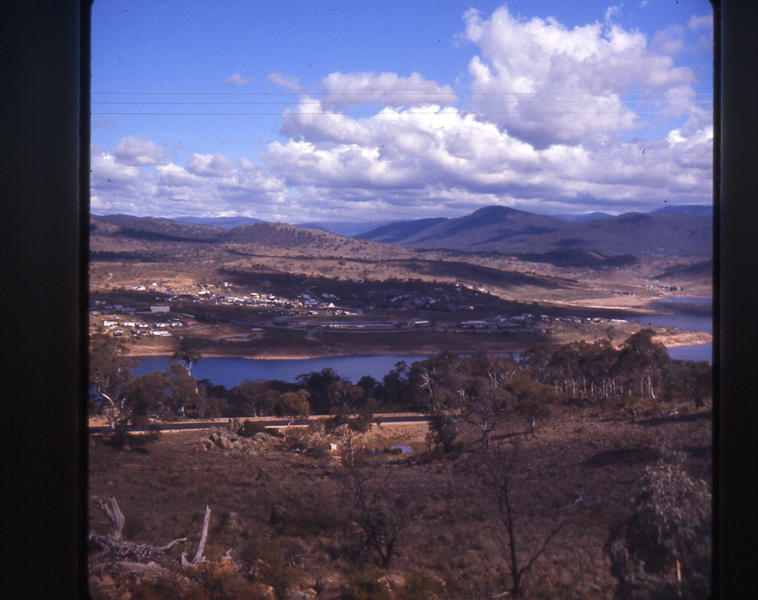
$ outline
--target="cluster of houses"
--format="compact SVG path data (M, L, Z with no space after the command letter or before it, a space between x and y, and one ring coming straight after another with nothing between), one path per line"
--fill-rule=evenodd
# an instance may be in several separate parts
M464 329L499 330L514 330L528 328L535 326L541 323L556 321L560 321L578 323L602 323L606 322L617 323L626 323L627 321L623 319L606 319L598 317L556 316L552 317L548 315L542 314L536 316L530 313L525 313L508 317L498 316L484 320L472 320L459 322L458 327Z
M108 303L102 300L93 300L90 309L90 334L95 333L98 329L114 337L130 336L138 338L146 336L165 337L170 336L172 329L197 324L194 320L185 317L169 316L170 310L169 305L151 305L145 309L140 310L135 306ZM144 320L132 320L130 316L148 316L152 317ZM165 320L159 317L165 314ZM106 318L111 316L115 318Z

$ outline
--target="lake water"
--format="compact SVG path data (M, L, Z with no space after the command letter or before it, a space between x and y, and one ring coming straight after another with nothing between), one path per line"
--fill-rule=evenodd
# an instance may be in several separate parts
M409 355L382 355L378 356L349 356L306 359L252 359L230 358L202 358L192 367L192 375L197 379L208 379L214 384L232 388L248 378L253 381L273 379L294 382L298 375L330 368L342 377L356 383L363 375L370 375L379 381L394 368L397 362L404 361L409 365L418 360L423 360L427 356ZM622 318L657 327L672 327L695 331L712 332L712 320L710 316L687 314L668 314L644 315L630 314ZM674 359L712 362L712 344L702 344L669 349L669 355ZM133 370L135 375L165 369L172 363L168 357L149 357L141 360L140 365ZM701 306L710 303L710 299L679 297L668 298L667 302L678 304L690 303Z
M253 359L231 358L201 358L192 368L192 375L197 379L208 379L214 384L232 388L246 379L255 380L278 380L294 382L298 375L330 368L342 377L350 380L355 384L363 375L370 375L379 381L394 368L397 362L404 361L408 364L427 357L415 355L389 355L385 356L349 356L306 359ZM168 368L171 362L170 358L160 357L148 357L141 360L139 367L133 369L133 373L137 375Z
M655 327L670 327L685 330L713 333L713 320L709 309L712 304L711 298L686 297L670 297L656 302L656 304L672 310L683 309L682 312L667 314L643 315L634 314L626 315L624 319ZM702 344L683 346L669 349L668 353L674 359L712 362L712 344Z

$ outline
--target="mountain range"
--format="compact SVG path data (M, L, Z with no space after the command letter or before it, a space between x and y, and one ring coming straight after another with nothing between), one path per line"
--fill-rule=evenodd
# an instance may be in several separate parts
M334 250L357 244L364 253L367 241L413 249L495 253L516 256L525 260L567 264L589 264L599 261L624 262L640 256L673 256L691 258L710 258L712 251L712 207L690 206L663 207L650 213L627 213L614 217L599 213L572 219L537 214L500 206L489 206L460 218L431 218L387 223L353 236L328 233L328 223L309 223L310 227L265 222L245 217L197 218L187 217L172 219L123 215L93 216L91 234L99 226L102 233L111 226L109 233L118 237L155 241L249 243L308 252L311 247ZM332 229L344 231L360 230L360 223L342 222Z
M709 257L712 252L712 218L678 212L630 213L584 221L570 221L499 206L485 207L463 217L448 219L426 219L389 224L358 236L365 239L420 249L446 249L470 252L497 252L537 260L537 255L556 256L563 254L598 253L606 257L623 255L636 256L652 256Z

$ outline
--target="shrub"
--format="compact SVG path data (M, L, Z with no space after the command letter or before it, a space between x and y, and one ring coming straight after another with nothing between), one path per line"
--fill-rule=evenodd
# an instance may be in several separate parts
M393 600L393 596L387 584L377 580L371 576L366 574L361 574L353 577L347 586L346 590L342 595L340 600Z
M252 437L259 433L265 433L267 430L264 423L256 421L245 420L242 426L237 430L237 434L244 437Z
M280 547L272 540L250 540L243 548L239 557L254 567L254 580L273 587L278 598L284 598L288 589L296 586L301 576L300 570L289 564Z
M442 592L444 585L441 580L421 571L414 571L408 577L403 588L398 597L398 600L437 600L439 592Z
M679 598L707 598L709 591L710 569L711 494L706 482L693 480L683 469L681 456L670 455L654 466L647 468L640 481L633 512L628 520L616 526L610 536L607 548L612 563L611 572L619 580L616 597L625 600L647 599L664 600Z
M429 417L428 427L429 429L428 437L429 441L436 447L441 447L444 453L448 453L452 452L455 446L455 440L458 434L458 430L457 423L454 417L442 414L434 414Z

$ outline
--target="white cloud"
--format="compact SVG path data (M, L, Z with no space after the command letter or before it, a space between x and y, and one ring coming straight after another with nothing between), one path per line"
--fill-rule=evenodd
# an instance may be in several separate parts
M330 108L335 108L369 104L379 104L385 106L406 106L422 104L448 104L457 102L457 97L449 86L440 86L436 82L423 79L417 72L403 78L395 73L376 73L372 72L346 73L335 72L328 75L322 82L324 93L324 105Z
M694 16L691 17L688 23L689 28L695 31L712 30L713 28L713 18L712 14L698 17Z
M653 37L652 46L656 51L666 55L672 56L680 52L684 47L684 27L676 25L660 31Z
M359 210L357 204L373 194L377 211L380 205L390 206L395 214L403 207L424 211L433 206L447 214L457 206L475 207L498 202L530 210L568 203L591 202L593 198L610 211L616 206L635 204L642 206L663 197L698 202L709 196L711 139L685 127L676 135L686 145L673 148L667 139L599 146L576 144L553 144L541 149L510 135L498 127L452 107L424 106L402 109L387 108L371 117L358 119L343 115L318 115L309 103L309 112L288 111L283 128L292 139L270 144L264 157L267 168L323 209L324 197L331 204L342 203L343 211Z
M300 89L299 79L294 75L286 75L278 73L270 73L267 77L268 82L293 92L298 92Z
M135 166L148 166L168 164L168 156L165 149L157 145L151 141L144 140L134 137L127 137L122 139L113 151L113 155L117 161L123 164Z
M481 117L493 121L512 134L542 147L555 143L576 143L591 144L610 141L622 132L631 130L639 123L635 111L625 103L625 94L658 93L673 85L687 84L695 79L690 69L674 66L672 58L663 52L649 49L646 37L637 30L625 30L616 25L594 23L569 29L552 18L524 20L512 16L506 7L501 7L485 20L476 10L469 10L464 16L467 38L478 45L481 53L469 62L469 71L472 81L473 107Z
M200 154L194 153L187 165L187 171L193 174L203 176L221 176L228 173L233 169L234 165L227 157L220 153L212 155L208 154Z
M254 79L252 78L245 78L239 73L235 73L229 77L225 81L225 83L232 86L239 87L247 85L251 83Z
M122 164L111 154L93 148L91 157L92 173L92 192L91 199L93 211L100 214L109 213L162 216L241 214L266 218L273 207L282 203L286 196L284 184L247 159L241 158L236 164L220 153L211 155L193 154L186 166L170 163L141 168Z

